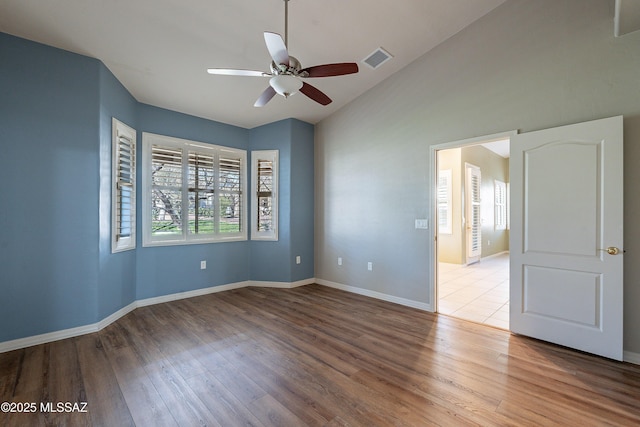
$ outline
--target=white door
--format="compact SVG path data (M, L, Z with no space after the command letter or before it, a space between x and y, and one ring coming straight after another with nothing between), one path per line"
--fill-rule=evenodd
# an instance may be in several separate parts
M480 168L465 162L465 201L466 211L465 215L466 237L466 263L471 264L479 261L481 254L481 172Z
M621 116L584 123L517 135L512 139L510 169L511 192L510 275L510 328L514 332L622 361L623 353L623 124Z

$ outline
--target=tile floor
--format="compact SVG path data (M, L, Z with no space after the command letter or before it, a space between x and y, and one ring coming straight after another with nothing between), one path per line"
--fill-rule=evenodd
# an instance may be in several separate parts
M444 314L509 330L509 254L505 253L492 257L483 259L479 262L468 266L444 263L439 263L438 311Z

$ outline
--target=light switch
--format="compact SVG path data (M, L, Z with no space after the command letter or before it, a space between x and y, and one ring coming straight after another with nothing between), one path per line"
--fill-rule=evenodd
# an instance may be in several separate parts
M428 225L429 223L428 219L416 219L415 222L415 229L428 229Z

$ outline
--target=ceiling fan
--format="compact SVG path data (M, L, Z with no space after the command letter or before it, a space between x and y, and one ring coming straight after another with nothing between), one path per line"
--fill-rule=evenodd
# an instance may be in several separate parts
M264 32L265 43L272 59L270 66L271 73L251 70L211 68L207 70L209 74L257 77L270 77L269 86L254 103L255 108L265 106L277 93L287 98L299 91L308 97L322 105L327 105L333 101L320 90L301 79L337 76L358 73L358 65L354 63L337 63L320 65L304 68L296 58L289 55L287 48L288 36L288 0L284 0L285 4L285 36L284 41L279 34L271 32Z

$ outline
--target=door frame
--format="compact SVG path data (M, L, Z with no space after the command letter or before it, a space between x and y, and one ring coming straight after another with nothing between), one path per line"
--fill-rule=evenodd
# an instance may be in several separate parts
M432 220L429 235L433 255L429 259L432 274L430 276L428 287L432 303L431 306L433 312L438 312L438 296L437 292L438 276L438 252L437 235L438 237L437 202L438 166L438 159L437 152L443 150L457 148L505 139L511 139L518 134L518 130L513 130L482 136L474 137L466 139L437 144L430 146L430 159L429 164L431 168L428 185L431 191L430 204L430 214L429 216Z

